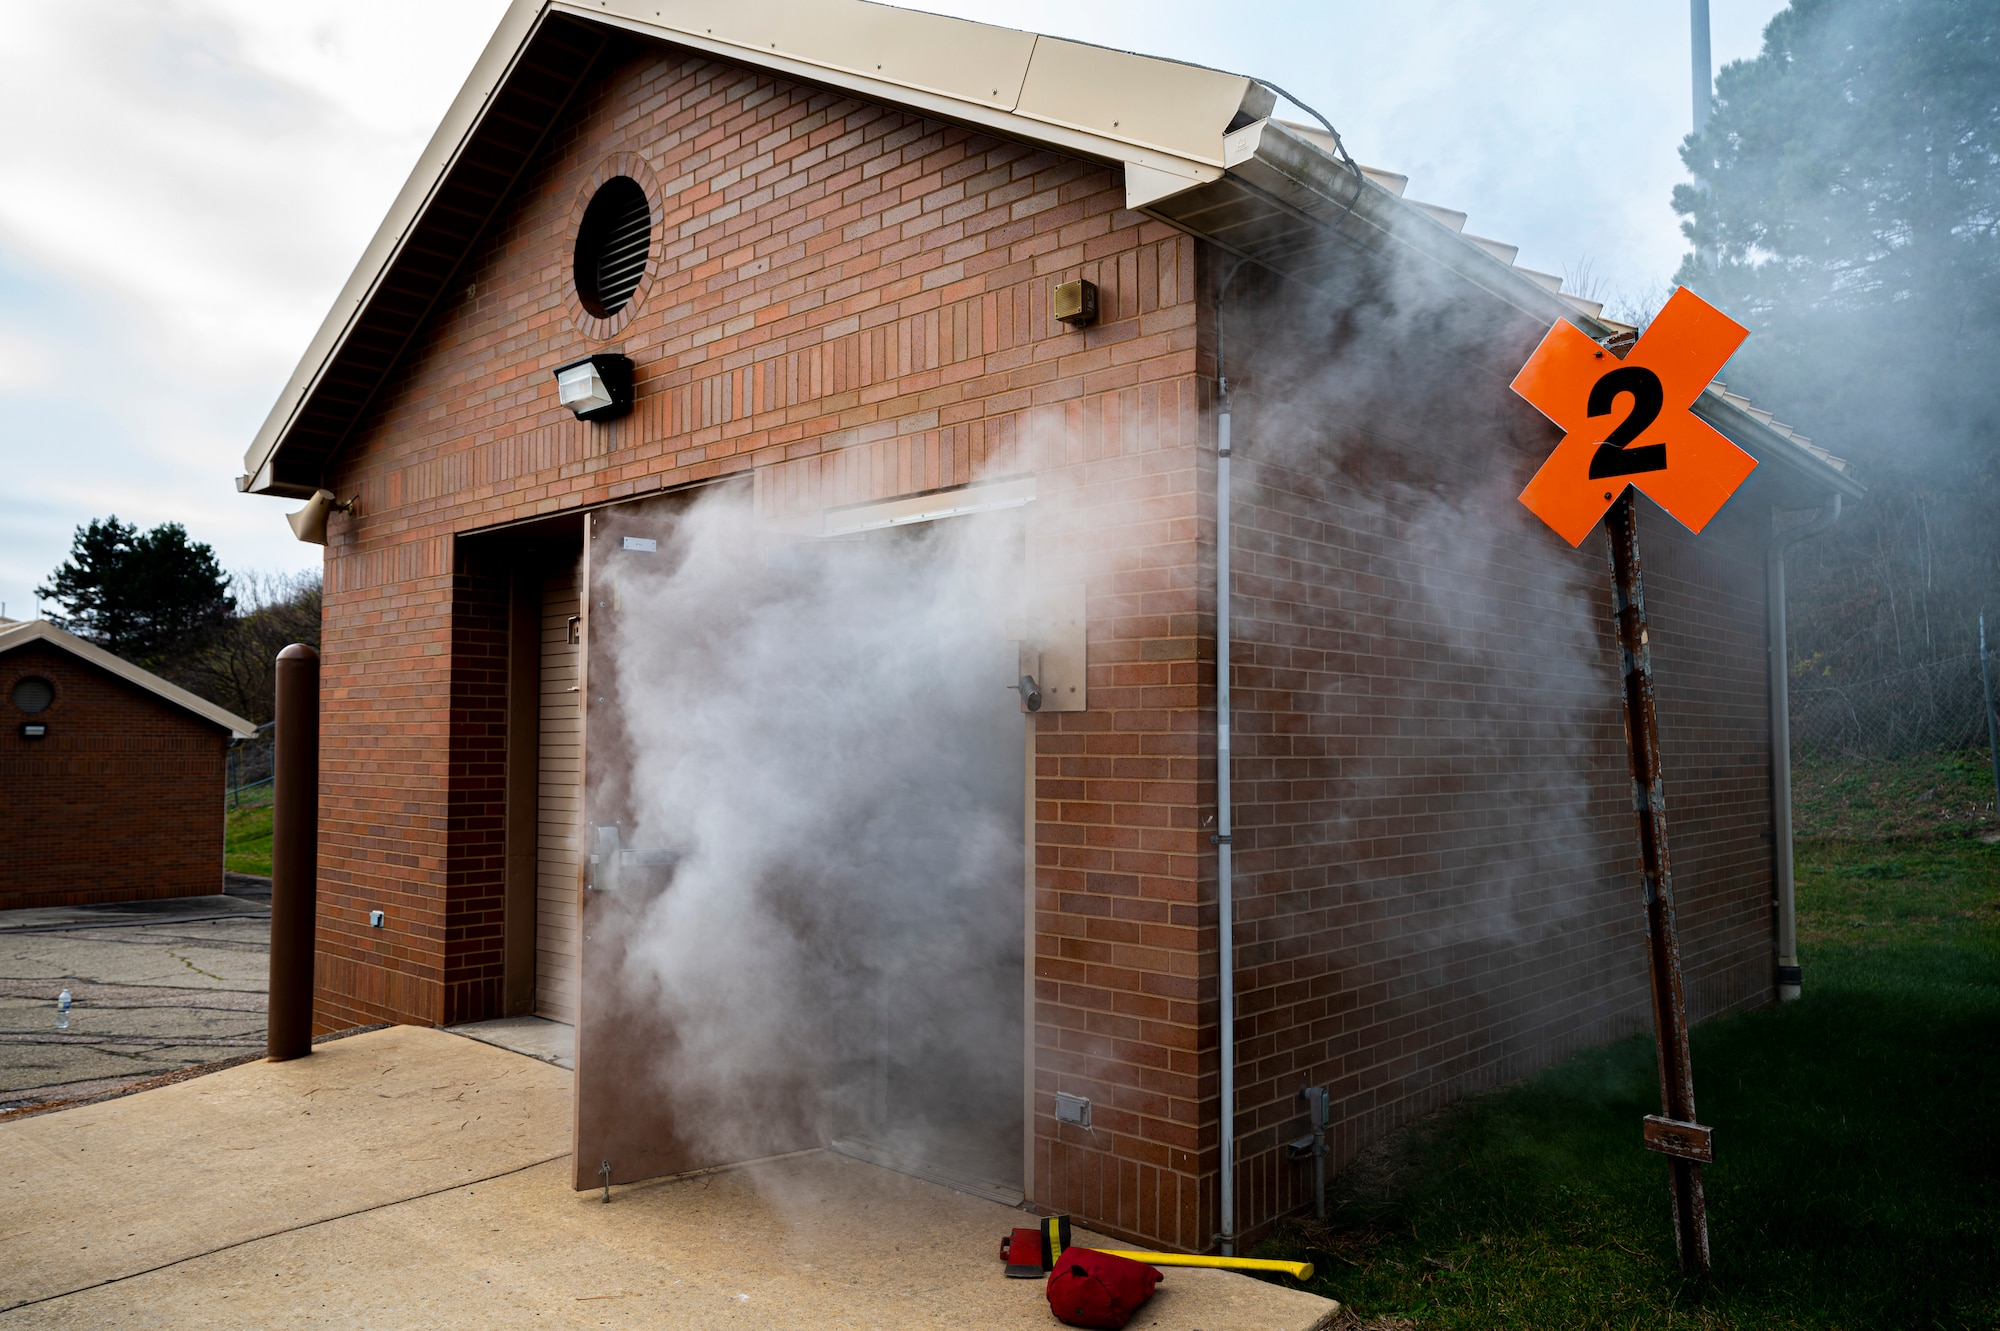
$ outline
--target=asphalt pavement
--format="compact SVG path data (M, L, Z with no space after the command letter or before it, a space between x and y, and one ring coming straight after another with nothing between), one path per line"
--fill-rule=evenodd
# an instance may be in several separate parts
M0 1112L92 1096L182 1069L262 1052L264 1047L269 927L267 904L221 895L158 901L0 911ZM67 1030L58 1028L57 998L65 987L73 995Z

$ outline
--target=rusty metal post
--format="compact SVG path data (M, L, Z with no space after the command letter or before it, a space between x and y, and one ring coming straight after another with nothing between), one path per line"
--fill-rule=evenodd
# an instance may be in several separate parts
M310 1055L313 1006L316 899L320 657L313 647L295 643L282 650L276 658L276 681L271 935L266 1056L273 1062Z
M1640 568L1634 492L1628 487L1605 516L1613 580L1613 603L1623 680L1624 718L1632 776L1632 792L1642 860L1650 980L1662 1101L1662 1115L1645 1117L1642 1128L1646 1147L1669 1155L1677 1248L1685 1271L1706 1275L1711 1256L1700 1166L1713 1158L1711 1131L1697 1123L1671 878L1655 699Z

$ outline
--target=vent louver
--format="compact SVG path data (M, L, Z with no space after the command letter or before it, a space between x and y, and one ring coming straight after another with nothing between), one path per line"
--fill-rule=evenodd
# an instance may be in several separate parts
M19 680L14 686L11 697L14 704L19 710L32 714L46 710L54 701L54 691L50 682L43 678L30 676Z
M629 177L619 176L607 181L590 200L579 230L575 255L575 283L580 300L593 315L602 318L616 314L629 302L643 275L652 239L650 207L642 187Z

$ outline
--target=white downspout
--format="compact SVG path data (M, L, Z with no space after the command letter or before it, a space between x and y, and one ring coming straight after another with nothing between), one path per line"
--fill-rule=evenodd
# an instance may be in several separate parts
M1797 953L1788 696L1788 653L1786 623L1785 553L1794 543L1829 530L1841 515L1842 497L1836 491L1819 511L1819 516L1801 528L1774 536L1767 550L1767 610L1772 788L1773 792L1774 887L1776 898L1776 992L1780 1003L1798 999L1802 989L1802 974Z

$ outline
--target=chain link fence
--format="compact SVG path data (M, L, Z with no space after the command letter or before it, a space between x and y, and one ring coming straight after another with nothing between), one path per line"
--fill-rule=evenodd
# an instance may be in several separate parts
M254 802L267 797L274 772L274 722L259 726L253 738L233 741L228 751L225 800L228 808L240 808L246 800Z
M1935 661L1865 681L1834 685L1795 680L1790 688L1791 738L1794 758L1901 758L1917 754L1987 748L1989 741L1980 656L1975 652Z

